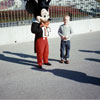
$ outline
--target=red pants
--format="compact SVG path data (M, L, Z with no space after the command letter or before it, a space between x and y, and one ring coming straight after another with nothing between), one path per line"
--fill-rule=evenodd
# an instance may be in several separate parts
M42 61L43 59L43 63L48 63L48 59L49 51L49 47L47 37L43 38L42 36L41 38L37 39L36 44L36 49L37 57L37 61L39 66L42 66Z

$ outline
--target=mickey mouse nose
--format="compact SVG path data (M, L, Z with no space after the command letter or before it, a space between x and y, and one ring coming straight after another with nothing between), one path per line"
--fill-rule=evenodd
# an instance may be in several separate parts
M51 21L53 19L50 18L47 20Z

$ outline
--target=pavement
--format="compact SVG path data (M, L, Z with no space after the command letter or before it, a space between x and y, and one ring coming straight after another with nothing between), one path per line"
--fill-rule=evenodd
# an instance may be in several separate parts
M8 45L0 46L0 99L23 99L21 100L28 99L32 99L45 100L49 99L53 100L62 99L60 100L69 99L100 99L100 31L96 32L77 35L73 35L71 39L71 45L70 60L70 64L62 64L59 62L60 58L60 38L49 38L49 62L51 62L52 66L49 66L43 65L43 69L39 70L41 69L36 68L37 62L36 58L36 54L34 52L34 44L33 42L19 43Z

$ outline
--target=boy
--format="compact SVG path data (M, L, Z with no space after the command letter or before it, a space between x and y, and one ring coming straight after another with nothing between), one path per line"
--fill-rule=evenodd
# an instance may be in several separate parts
M65 15L63 18L63 20L64 24L60 25L58 32L58 33L61 38L60 51L60 53L61 61L59 62L64 63L64 61L65 59L65 63L68 64L69 64L69 60L70 48L70 40L72 31L69 23L70 19L69 15Z

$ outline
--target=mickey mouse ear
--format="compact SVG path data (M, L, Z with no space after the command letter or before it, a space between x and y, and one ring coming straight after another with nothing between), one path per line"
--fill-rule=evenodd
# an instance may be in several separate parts
M49 7L49 4L51 0L38 0L39 7L42 9L45 8L47 11Z
M34 0L27 0L26 6L25 7L28 13L32 14L36 14L34 13L38 10L36 10L38 6L37 2Z

